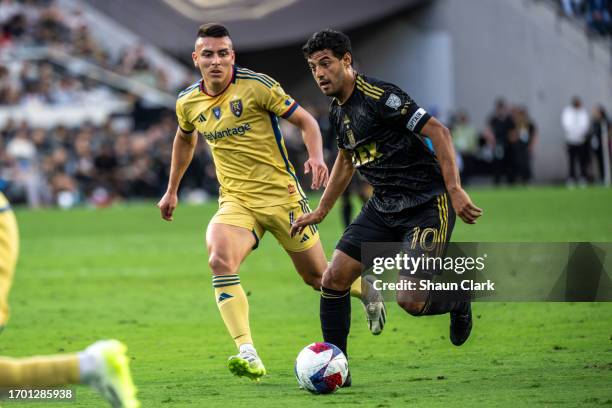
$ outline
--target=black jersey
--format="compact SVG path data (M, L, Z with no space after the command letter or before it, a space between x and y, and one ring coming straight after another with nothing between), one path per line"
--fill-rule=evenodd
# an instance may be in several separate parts
M352 96L342 105L334 98L330 108L330 117L331 125L337 136L338 147L351 153L353 164L374 189L371 202L377 210L386 213L393 213L422 204L445 191L441 170L434 153L427 145L423 137L418 134L431 116L417 105L408 95L395 85L358 74Z

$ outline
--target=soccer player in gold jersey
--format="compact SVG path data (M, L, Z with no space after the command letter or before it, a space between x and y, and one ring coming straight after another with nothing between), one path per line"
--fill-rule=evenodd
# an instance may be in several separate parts
M103 340L95 343L79 353L21 358L12 358L0 356L0 393L12 389L26 389L61 386L81 383L88 384L96 390L115 408L136 408L140 406L136 396L136 389L132 381L127 358L125 345L116 340ZM0 191L0 333L6 324L9 316L8 303L8 295L13 277L18 255L19 239L16 219L5 196Z
M208 225L206 239L216 301L224 322L238 349L238 354L229 358L228 367L233 374L257 380L267 372L254 346L249 325L247 297L240 284L239 267L248 254L256 248L265 231L270 231L287 252L304 282L319 291L327 262L315 225L292 237L289 233L292 221L310 211L307 200L289 161L278 123L278 117L284 118L301 130L309 157L305 164L305 172L312 174L312 188L317 189L326 183L329 176L323 157L321 135L316 120L284 92L278 82L268 76L235 65L235 55L228 30L220 24L207 24L199 28L192 59L202 78L179 94L176 105L178 127L174 141L171 167L167 191L158 204L163 219L171 221L178 202L177 193L180 181L192 158L199 133L205 138L211 149L220 186L219 209ZM376 294L361 292L361 281L353 285L352 295L362 297L371 331L377 335L382 329L385 318L384 304Z

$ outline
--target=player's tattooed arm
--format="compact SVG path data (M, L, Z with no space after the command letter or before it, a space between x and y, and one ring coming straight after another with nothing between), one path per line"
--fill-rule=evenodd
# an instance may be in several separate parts
M450 196L451 202L456 213L463 221L469 224L475 224L477 218L483 214L483 210L474 205L469 196L463 189L461 185L459 173L455 160L455 151L453 147L451 135L449 130L435 118L431 117L425 124L420 132L430 138L433 144L440 165L446 188Z
M321 186L326 187L329 177L329 172L324 160L322 144L322 139L318 124L312 115L302 107L298 107L287 120L301 130L304 142L307 149L309 158L304 164L304 174L312 173L312 180L311 189L319 189Z
M354 169L350 155L346 150L340 149L336 160L334 164L328 184L324 191L323 195L317 208L311 213L304 214L297 219L292 225L290 232L292 236L303 231L308 225L319 224L327 215L332 208L339 197L347 187L353 177Z
M178 203L178 190L181 180L193 157L197 142L197 130L190 133L186 133L178 126L173 144L171 166L168 187L166 192L157 205L160 210L162 218L167 221L173 221L173 213Z

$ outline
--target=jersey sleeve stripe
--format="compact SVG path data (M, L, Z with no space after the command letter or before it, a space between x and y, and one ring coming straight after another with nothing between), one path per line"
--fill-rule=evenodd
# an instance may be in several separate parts
M241 79L246 79L255 80L260 82L269 88L272 88L272 85L265 81L261 78L249 76L247 76L244 74L237 74L236 78Z
M381 97L382 96L374 93L373 93L362 86L358 83L357 84L357 89L361 91L366 95L371 97L376 100L379 100Z
M295 174L291 171L291 167L288 160L284 149L282 145L282 137L278 123L278 119L273 113L269 113L270 119L276 142L283 160L285 164L286 169L289 174L295 181L297 189L302 198L306 200L306 197L302 190L299 182Z
M283 115L280 116L284 119L288 119L299 106L299 105L295 100Z
M239 68L238 71L240 73L259 77L267 81L272 85L274 85L278 82L273 79L267 75L262 73L258 73L248 69L244 68Z
M374 93L380 94L381 97L384 93L384 89L380 88L368 83L359 76L357 76L357 81L365 87L372 91Z
M11 206L10 205L6 205L8 206L0 207L0 213L7 212L5 211L9 211L11 210Z
M251 71L247 71L239 70L238 69L237 74L245 76L247 76L259 78L263 81L267 82L271 86L275 85L276 81L273 80L269 77L263 74L256 73Z
M178 98L179 98L189 93L194 89L199 86L200 81L198 80L197 82L191 85L190 86L179 93Z

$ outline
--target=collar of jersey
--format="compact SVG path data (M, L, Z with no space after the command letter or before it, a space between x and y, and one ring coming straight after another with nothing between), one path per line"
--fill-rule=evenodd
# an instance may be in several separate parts
M350 95L346 100L344 103L340 103L340 101L336 98L334 96L334 102L335 102L337 106L341 106L346 105L353 96L355 93L355 92L357 85L356 86L357 77L361 75L358 73L356 73L355 78L353 89Z
M222 91L215 95L212 95L207 92L204 86L204 82L203 77L200 81L200 85L199 88L201 92L208 96L213 97L217 97L224 93L229 87L231 84L235 83L236 79L236 65L234 64L232 68L232 77L230 81Z

